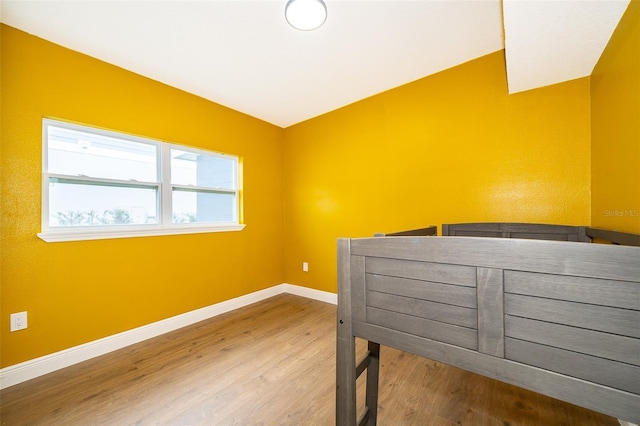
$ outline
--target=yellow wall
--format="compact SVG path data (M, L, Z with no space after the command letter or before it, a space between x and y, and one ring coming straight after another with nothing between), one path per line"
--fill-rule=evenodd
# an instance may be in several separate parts
M591 99L592 163L592 225L599 227L629 232L640 233L640 1L633 0L619 24L591 76Z
M7 366L238 296L283 282L283 178L282 129L100 61L58 46L3 25L1 36L2 71L1 164L2 203L1 220L1 367ZM245 230L237 232L59 243L46 243L35 236L40 229L41 181L41 121L43 117L53 117L138 135L243 156L245 168L244 182ZM28 310L29 329L9 334L9 313Z
M503 52L498 52L364 100L284 130L194 96L6 27L2 26L2 100L0 169L1 219L0 250L2 365L3 367L283 282L336 292L336 238L363 236L449 222L476 221L518 221L575 224L595 225L640 232L634 217L603 217L604 209L640 209L638 181L639 149L638 60L638 1L634 0L591 79L586 78L508 96ZM43 115L242 156L245 164L245 228L243 232L46 244L35 236L40 228L41 119ZM29 330L8 333L8 314L24 310L29 311ZM622 161L622 172L612 171L611 163ZM302 261L309 262L310 272L302 273Z
M286 236L285 281L328 291L336 291L336 238L370 236L375 232L389 232L436 224L467 221L517 221L582 225L590 223L589 79L585 78L513 95L507 95L504 54L500 51L285 129L285 163L287 167L285 198ZM302 272L302 261L309 261L309 273Z

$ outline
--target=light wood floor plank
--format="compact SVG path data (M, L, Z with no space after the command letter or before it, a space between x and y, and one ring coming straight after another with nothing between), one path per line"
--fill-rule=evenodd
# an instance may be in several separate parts
M5 425L333 425L335 416L335 306L291 295L280 295L256 304L231 312L9 388L0 392L0 422ZM379 425L480 425L523 426L554 425L618 426L615 419L505 384L383 346L381 356ZM359 406L363 406L365 377L358 379ZM357 351L362 355L366 349L366 342L358 340Z

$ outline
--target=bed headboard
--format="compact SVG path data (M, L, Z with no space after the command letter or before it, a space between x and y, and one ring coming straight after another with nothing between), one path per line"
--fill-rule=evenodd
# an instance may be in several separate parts
M635 234L603 229L587 227L586 232L587 237L592 241L595 239L607 241L617 245L640 246L640 234Z
M337 424L355 425L355 379L367 366L355 368L355 337L389 346L461 368L635 423L640 422L640 247L517 239L452 237L395 237L388 238L339 239L338 245L337 406Z
M489 237L502 238L511 238L586 242L590 241L586 235L586 229L582 226L576 226L545 224L523 223L497 222L486 222L482 223L468 223L446 224L442 224L442 236L449 236Z
M390 233L378 233L374 234L375 237L394 236L437 236L437 227L432 225L428 227L424 228L415 229Z

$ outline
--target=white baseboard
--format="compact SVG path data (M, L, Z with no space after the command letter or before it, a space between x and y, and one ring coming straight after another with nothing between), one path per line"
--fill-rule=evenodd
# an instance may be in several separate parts
M631 423L618 419L621 426L638 426L638 425Z
M295 285L285 283L280 285L283 286L283 292L308 298L332 304L337 305L337 294Z
M143 326L70 348L18 364L0 369L0 390L72 365L122 348L201 321L283 293L289 293L329 303L337 304L337 294L307 288L295 285L283 283L272 287L222 302L182 314Z

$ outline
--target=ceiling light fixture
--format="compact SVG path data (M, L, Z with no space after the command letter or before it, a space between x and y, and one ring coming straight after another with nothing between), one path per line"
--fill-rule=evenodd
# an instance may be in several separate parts
M325 3L321 0L288 0L285 7L285 16L288 23L293 27L299 30L307 31L317 29L325 22L327 15L327 11Z

